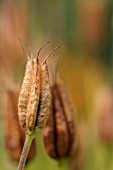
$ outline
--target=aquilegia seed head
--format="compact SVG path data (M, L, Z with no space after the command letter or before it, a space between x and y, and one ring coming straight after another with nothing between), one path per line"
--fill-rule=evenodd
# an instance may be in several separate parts
M48 118L49 112L50 114L51 96L49 78L48 66L47 65L46 60L41 64L39 61L38 57L41 50L44 45L43 45L39 51L37 57L34 57L31 52L31 57L27 56L28 58L25 74L22 86L20 92L18 103L18 109L19 121L22 127L26 130L30 132L34 131L36 127L41 128L43 128L45 125ZM48 43L47 41L46 45Z
M72 104L62 83L56 83L51 87L52 99L52 104L51 111L47 124L44 129L43 136L45 149L49 156L50 156L53 158L61 158L67 156L69 156L72 151L73 146L75 138L75 133L76 133L75 129L74 116L74 110L72 106Z

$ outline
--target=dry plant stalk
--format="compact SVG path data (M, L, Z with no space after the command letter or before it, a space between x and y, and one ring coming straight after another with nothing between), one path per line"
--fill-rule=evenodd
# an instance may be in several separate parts
M17 89L15 90L11 88L7 88L4 97L4 114L5 132L5 142L7 151L11 159L17 162L18 162L20 157L21 153L24 143L25 137L25 133L21 127L20 128L18 117L18 97L19 91ZM33 142L30 149L28 156L27 162L32 159L35 155L36 151L36 144L34 140Z

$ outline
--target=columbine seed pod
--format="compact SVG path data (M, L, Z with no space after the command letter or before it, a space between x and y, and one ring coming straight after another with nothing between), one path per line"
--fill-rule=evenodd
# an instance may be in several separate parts
M28 105L26 117L26 127L30 130L32 131L35 127L36 124L37 110L39 104L40 90L40 64L38 60L34 58L33 61L33 66L32 64L33 69L32 78L31 76L32 81L30 95Z
M4 115L5 133L5 142L8 153L11 159L18 162L20 158L20 156L24 143L25 137L25 133L21 127L20 128L18 117L18 92L17 90L15 91L11 89L7 89L4 98ZM28 156L27 161L31 160L35 155L36 151L36 145L35 140L34 140L31 146Z
M29 59L29 57L27 62L25 74L23 82L19 96L18 109L19 121L22 127L25 128L26 128L26 121L27 109L30 95L31 91L32 81L33 73L33 69L32 64L33 66L32 59Z
M75 114L74 109L72 105L72 103L67 93L67 92L62 83L59 83L59 85L57 85L58 91L59 92L61 101L64 101L62 102L64 109L67 120L68 127L68 131L70 138L70 142L69 140L70 145L72 145L75 137L75 129L74 116Z
M68 96L65 90L61 90L60 84L56 83L51 89L52 95L52 106L50 115L45 128L44 129L43 136L45 149L49 155L53 158L60 158L65 156L69 156L72 150L73 145L75 137L75 132L74 115L74 111L72 107L72 105ZM62 84L62 88L64 88L63 86Z
M35 130L36 127L41 128L43 128L44 127L47 120L48 116L50 112L51 97L49 79L49 75L46 60L41 64L40 63L38 59L39 54L41 50L44 45L43 45L40 50L39 49L38 55L35 59L32 54L30 59L28 56L28 61L26 67L25 75L20 93L19 97L18 106L18 110L19 120L22 127L28 131L26 132L31 132Z
M41 67L40 72L40 84L41 82L40 87L41 85L40 94L39 109L37 113L37 124L38 128L42 128L44 127L46 123L50 112L51 98L51 94L49 81L49 77L48 74L49 76L47 65L45 61Z

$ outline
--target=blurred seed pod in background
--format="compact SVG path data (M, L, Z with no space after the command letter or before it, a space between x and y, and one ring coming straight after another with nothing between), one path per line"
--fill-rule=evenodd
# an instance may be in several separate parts
M75 115L74 114L74 110L72 106L72 104L66 91L62 83L55 83L51 88L52 99L52 103L51 112L45 128L44 127L43 134L44 146L46 151L50 157L57 159L71 155L73 149L73 145L76 139L76 131L74 119Z
M80 141L78 138L78 135L77 138L74 143L73 150L73 154L71 159L72 159L71 169L73 170L77 170L81 169L82 163L83 163L82 160L82 153Z
M25 137L25 133L21 127L20 128L18 117L18 100L19 90L11 89L10 88L6 90L4 97L4 116L5 134L5 142L6 148L10 158L13 160L18 162L20 158L20 154L21 154L24 143ZM34 140L31 146L28 156L27 161L31 160L35 155L36 153L36 145L35 140Z
M4 79L5 75L7 78L7 73L9 77L12 78L16 72L15 71L18 67L18 65L22 66L25 62L22 55L21 56L21 51L18 47L18 41L17 37L22 34L22 36L26 37L27 40L29 29L30 19L28 19L30 15L29 7L28 3L21 1L20 1L18 5L14 5L14 1L10 0L1 0L0 7L0 35L1 39L0 44L0 69L1 67L0 77ZM19 74L17 78L21 78L21 74ZM8 28L8 31L6 31L6 28ZM7 59L6 61L6 57L7 55ZM20 25L21 22L21 27ZM21 12L21 16L20 14ZM23 71L22 69L21 71Z
M98 135L102 142L109 143L109 142L113 142L113 90L109 87L105 86L107 87L102 87L96 95L95 100L95 105L94 109L96 116L97 127Z

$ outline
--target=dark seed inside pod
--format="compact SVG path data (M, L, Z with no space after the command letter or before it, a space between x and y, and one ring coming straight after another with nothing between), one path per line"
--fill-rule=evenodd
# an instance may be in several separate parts
M67 96L67 94L65 95L60 93L65 93L65 91L61 91L59 84L55 84L51 89L52 95L52 106L51 111L46 127L44 128L44 132L43 134L44 138L44 142L45 148L48 154L53 158L60 158L64 156L68 156L70 153L72 149L72 145L74 141L75 132L74 121L72 114L73 114L71 109L72 109L69 102L70 100L65 101Z

